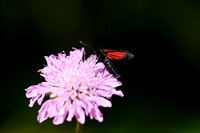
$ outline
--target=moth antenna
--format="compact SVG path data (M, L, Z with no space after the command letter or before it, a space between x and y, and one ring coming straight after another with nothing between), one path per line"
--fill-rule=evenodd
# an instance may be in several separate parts
M81 41L79 42L84 45L85 46L86 46L91 49L94 50L94 48L93 48L87 44L86 44Z

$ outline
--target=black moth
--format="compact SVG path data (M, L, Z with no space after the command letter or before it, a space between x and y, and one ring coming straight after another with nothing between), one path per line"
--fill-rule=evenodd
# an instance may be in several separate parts
M105 49L101 50L103 49L96 49L96 50L90 46L86 44L81 41L80 42L80 43L92 49L93 51L94 49L94 54L97 56L99 61L104 63L105 66L107 70L111 75L112 73L114 77L119 78L120 76L117 72L114 66L110 60L128 60L133 59L134 55L131 52L123 50L119 50Z

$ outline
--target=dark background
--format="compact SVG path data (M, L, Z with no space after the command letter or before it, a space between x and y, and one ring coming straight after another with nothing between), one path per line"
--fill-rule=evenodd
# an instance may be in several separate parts
M45 62L44 55L56 54L64 50L67 54L73 47L80 48L84 46L79 43L80 40L96 48L101 48L124 49L132 52L135 56L133 60L127 62L121 61L117 61L113 62L118 72L121 76L120 81L124 84L119 89L123 91L124 97L113 96L111 100L113 105L112 108L100 108L104 115L104 120L101 124L95 120L86 119L86 123L82 127L83 133L92 133L96 132L113 133L131 132L136 133L200 133L200 99L199 95L200 63L200 2L197 0L168 0L164 1L156 0L103 0L99 1L89 0L60 0L56 1L50 0L0 0L0 28L1 60L1 105L0 132L5 133L69 133L74 132L76 121L68 122L58 126L52 125L52 119L49 119L40 124L36 119L39 107L36 103L33 108L28 108L29 100L25 96L25 89L30 86L44 81L37 71L44 67ZM86 47L87 56L94 52Z

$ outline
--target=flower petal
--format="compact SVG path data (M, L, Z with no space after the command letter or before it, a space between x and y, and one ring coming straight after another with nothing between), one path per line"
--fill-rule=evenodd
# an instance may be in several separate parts
M67 105L69 106L68 115L67 119L65 120L70 121L71 121L75 114L75 108L73 104L74 103Z
M37 94L37 85L32 85L34 86L31 86L26 89L25 88L26 93L26 97L29 98L37 96L38 92Z
M103 120L103 114L99 111L98 107L93 107L95 108L92 108L90 115L91 115L93 119L93 117L100 122L104 121Z
M42 106L38 112L39 112L37 119L39 123L40 121L40 123L47 119L49 115L48 110L48 108L51 104L51 100L49 100L45 102Z
M121 90L119 90L113 89L112 94L113 94L123 97L124 95Z
M53 120L53 124L58 125L63 123L65 119L67 113L66 108L66 106L63 106L60 110L58 114L58 116L57 114Z
M78 123L84 124L85 122L85 115L83 109L79 106L77 106L76 109L76 119L80 122Z
M111 107L112 105L110 101L102 97L96 96L94 96L94 100L97 104L98 105L105 107Z
M37 101L40 106L45 96L45 94L41 94L43 95L39 98L38 99Z
M31 98L29 105L29 107L33 107L33 106L35 102L40 96L40 93L38 96L34 97Z
M117 87L123 84L120 82L115 78L110 78L112 79L108 79L104 82L102 83L105 85L113 87Z

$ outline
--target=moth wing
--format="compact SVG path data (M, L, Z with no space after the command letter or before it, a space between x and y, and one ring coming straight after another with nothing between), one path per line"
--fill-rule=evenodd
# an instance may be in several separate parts
M109 59L116 60L120 60L125 58L127 54L125 51L120 51L108 49L105 49L103 50L106 55Z

